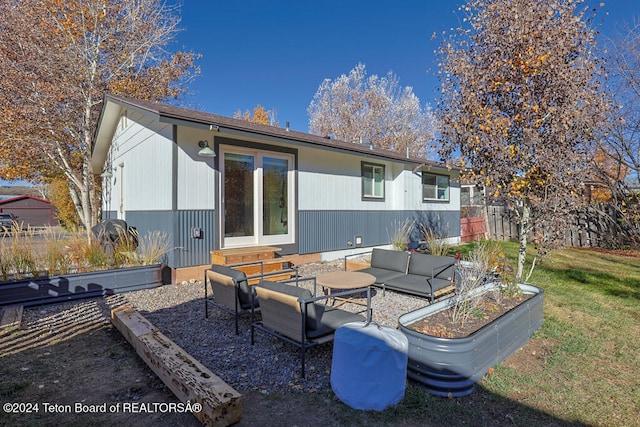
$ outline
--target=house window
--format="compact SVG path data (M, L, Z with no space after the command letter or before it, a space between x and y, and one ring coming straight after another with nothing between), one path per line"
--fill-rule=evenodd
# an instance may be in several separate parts
M375 199L377 200L384 199L384 183L385 169L384 165L368 163L362 162L362 199Z
M449 201L449 177L440 175L430 174L423 172L422 176L423 200L425 201L430 200Z
M483 197L482 190L475 186L467 186L463 185L460 190L461 194L461 206L483 206Z

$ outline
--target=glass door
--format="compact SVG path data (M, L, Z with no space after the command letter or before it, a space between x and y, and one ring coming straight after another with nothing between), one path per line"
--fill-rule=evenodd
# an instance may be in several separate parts
M224 237L234 239L241 245L244 241L249 244L253 241L254 233L254 180L255 158L246 154L224 153L224 199L223 203L224 225Z
M290 207L295 205L294 201L293 156L277 153L244 150L230 147L221 147L222 165L222 224L223 236L222 247L230 247L264 245L273 245L293 243L293 224Z

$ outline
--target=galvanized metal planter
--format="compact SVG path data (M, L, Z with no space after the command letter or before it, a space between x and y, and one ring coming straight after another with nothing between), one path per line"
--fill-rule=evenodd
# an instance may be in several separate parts
M4 305L21 304L27 306L58 302L80 298L85 298L119 293L159 286L166 282L166 278L162 279L167 267L162 263L148 266L142 266L58 276L33 278L10 282L0 283L0 306Z
M411 324L435 313L449 308L452 302L450 298L405 314L399 318L400 329L409 339L408 369L408 377L424 384L430 393L441 396L460 397L470 394L475 389L475 383L485 375L489 369L508 357L528 342L535 331L542 325L544 293L542 289L529 285L519 285L523 292L533 296L497 319L465 338L440 338L421 333L409 328ZM486 292L494 288L496 284L490 283L479 288L478 292Z

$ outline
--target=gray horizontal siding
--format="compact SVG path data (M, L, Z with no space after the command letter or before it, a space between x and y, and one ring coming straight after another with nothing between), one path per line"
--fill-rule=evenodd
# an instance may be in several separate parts
M388 244L400 224L407 218L413 218L417 223L411 240L420 240L418 224L422 224L444 237L455 237L460 235L460 215L458 211L350 211L299 211L299 253L303 254L347 249L351 247L347 242L353 242L356 235L362 236L362 246L372 246Z

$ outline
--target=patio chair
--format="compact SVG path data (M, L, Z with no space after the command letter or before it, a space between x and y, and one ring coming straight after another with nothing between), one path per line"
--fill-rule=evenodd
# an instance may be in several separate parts
M308 280L312 280L314 287L314 295L307 289L290 285L291 281L277 282L262 280L255 287L255 295L260 301L261 320L257 320L252 311L251 332L251 343L255 342L255 328L295 345L301 349L301 377L305 378L305 353L308 348L333 340L335 330L347 322L364 322L371 319L371 293L369 287L350 290L317 297L315 293L316 286L314 277L297 279L299 283ZM361 293L367 291L367 307L365 316L319 303L331 298Z
M250 314L253 307L258 307L258 301L252 298L253 291L249 281L255 279L261 279L265 277L278 276L288 273L298 278L297 270L292 268L268 273L264 273L262 261L236 264L228 266L218 265L214 264L204 272L205 310L205 318L208 318L208 305L210 304L235 316L235 325L236 335L239 335L239 317ZM260 264L260 274L248 276L242 271L235 269L235 267L255 265ZM213 295L209 297L208 290L208 285L210 286Z

